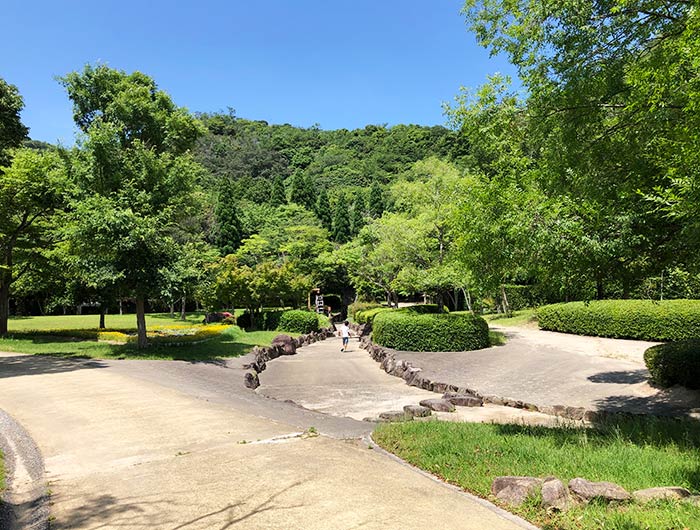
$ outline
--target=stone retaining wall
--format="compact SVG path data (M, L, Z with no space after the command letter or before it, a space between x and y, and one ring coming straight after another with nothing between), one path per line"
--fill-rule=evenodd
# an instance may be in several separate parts
M254 361L243 366L246 371L244 378L245 386L249 388L254 389L260 385L259 378L259 374L266 369L266 363L283 355L292 355L296 354L296 349L316 342L331 337L335 335L335 327L329 327L316 332L312 332L308 334L303 334L296 338L281 334L274 338L270 347L266 347L254 346L250 353L253 357Z

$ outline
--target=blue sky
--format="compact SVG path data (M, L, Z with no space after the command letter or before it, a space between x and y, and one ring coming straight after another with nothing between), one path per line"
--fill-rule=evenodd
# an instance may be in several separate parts
M34 139L72 144L74 135L70 103L55 77L99 61L128 72L139 70L149 75L182 106L194 111L218 111L233 107L239 117L307 127L317 123L324 129L353 128L385 123L444 124L441 103L453 99L461 85L475 87L484 83L488 74L499 72L513 75L514 69L502 58L490 58L467 30L458 0L287 0L168 2L159 0L49 1L4 0L3 5L3 51L0 55L0 77L19 87L26 106L22 116Z

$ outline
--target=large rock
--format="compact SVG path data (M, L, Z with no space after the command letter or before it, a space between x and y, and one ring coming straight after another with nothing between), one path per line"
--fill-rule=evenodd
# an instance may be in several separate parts
M388 412L383 412L379 414L379 420L386 422L398 422L412 420L413 416L408 415L403 411L386 411Z
M426 417L432 415L431 409L427 407L419 405L407 405L403 407L404 412L411 417Z
M635 501L643 503L659 499L684 499L691 496L691 492L684 488L680 487L654 487L635 491L631 494Z
M567 489L561 480L554 477L548 477L543 481L541 492L543 507L560 511L565 511L569 509L571 505L571 500Z
M478 407L483 406L483 400L477 397L472 394L465 393L461 394L448 392L443 395L443 399L447 400L456 406L474 407Z
M286 355L292 355L296 354L296 343L294 339L288 335L282 334L278 335L272 340L271 345L274 348L279 348L281 354Z
M434 411L439 412L455 412L455 406L450 402L444 399L426 399L419 402L420 406L426 407Z
M631 499L630 494L623 488L616 484L608 482L592 482L582 478L574 478L569 481L569 487L572 493L582 500L586 502L595 498L602 499L608 501L626 501Z
M251 370L246 372L244 376L244 383L247 388L254 389L260 385L258 375L256 372Z
M534 477L503 476L496 477L492 483L491 490L494 496L498 499L513 506L519 506L523 504L528 497L535 495L542 484L542 480Z

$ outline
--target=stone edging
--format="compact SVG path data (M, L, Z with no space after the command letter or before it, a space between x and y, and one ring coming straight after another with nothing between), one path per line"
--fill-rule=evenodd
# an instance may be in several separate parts
M293 338L283 334L279 335L273 339L273 344L269 347L264 347L254 346L250 353L254 358L253 362L242 365L246 371L244 377L245 386L251 389L256 389L260 384L258 375L266 369L266 363L283 355L292 355L296 354L296 349L325 339L335 335L335 327L328 327L316 332L312 332L308 334L303 334L296 338ZM285 338L275 344L281 336Z
M482 399L484 403L512 407L577 421L594 422L613 415L635 416L633 413L618 411L603 411L563 405L538 405L513 398L490 395L485 395L474 389L467 387L460 387L448 383L433 381L421 375L422 369L414 366L411 362L398 358L399 352L390 348L383 347L373 343L370 337L371 329L371 324L357 324L353 323L350 328L360 336L360 343L362 348L366 349L374 360L380 363L380 367L388 374L402 378L408 385L443 394L447 392L452 392L460 394L471 394Z

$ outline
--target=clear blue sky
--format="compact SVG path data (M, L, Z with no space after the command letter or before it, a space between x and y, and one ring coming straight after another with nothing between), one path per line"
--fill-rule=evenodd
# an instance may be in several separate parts
M194 111L218 111L233 107L239 117L307 127L317 123L324 129L363 127L368 124L412 123L429 125L445 123L440 103L453 99L461 85L475 87L485 82L487 74L498 72L513 74L513 69L503 58L490 58L466 29L460 0L236 0L167 1L159 0L50 1L4 0L2 10L3 50L0 54L0 76L18 87L27 105L22 116L34 139L72 144L74 135L70 104L64 91L54 78L98 61L129 72L139 70L149 75L182 106Z

